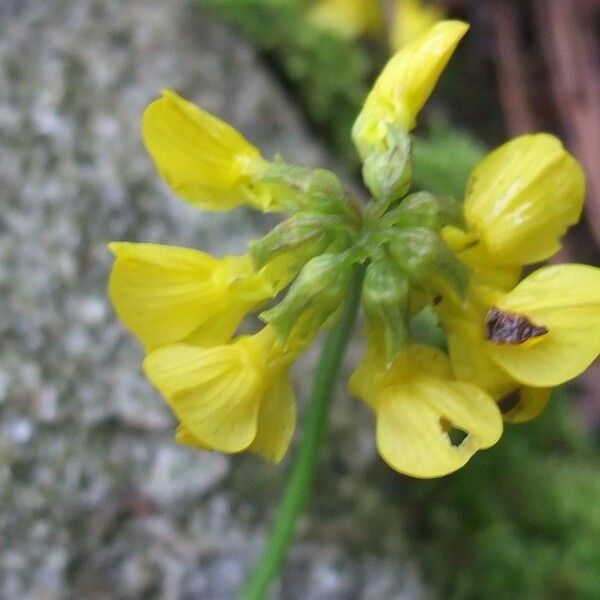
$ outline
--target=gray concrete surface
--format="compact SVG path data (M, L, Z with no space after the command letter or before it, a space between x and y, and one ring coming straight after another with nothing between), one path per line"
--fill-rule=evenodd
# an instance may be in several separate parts
M201 454L178 446L172 441L173 418L140 372L141 349L118 323L104 294L111 260L105 246L109 240L150 241L200 247L220 254L242 250L247 240L269 226L265 218L242 210L222 215L201 214L171 196L154 171L139 138L139 115L161 87L172 87L237 126L270 157L276 152L304 164L329 163L322 148L308 133L297 110L248 45L209 17L194 11L181 0L0 0L0 599L121 598L233 598L258 555L276 503L287 461L280 468L262 464L257 458ZM311 515L303 520L300 537L274 598L375 599L421 597L415 566L403 566L404 544L395 514L387 513L367 473L375 461L370 414L355 402L337 403L331 441ZM309 356L296 375L302 381L316 358ZM344 466L338 474L331 466L342 460Z

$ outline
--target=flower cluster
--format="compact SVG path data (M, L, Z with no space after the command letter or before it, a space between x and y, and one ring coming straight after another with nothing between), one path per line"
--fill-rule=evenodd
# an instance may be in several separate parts
M375 411L377 448L385 461L398 471L417 477L438 477L462 467L476 451L490 447L501 437L504 421L520 422L535 417L547 402L551 388L580 374L600 353L600 269L577 264L545 266L520 279L523 268L548 258L560 248L560 236L579 219L584 199L584 176L578 163L551 134L526 135L510 141L485 157L472 173L463 201L411 189L411 129L468 25L455 21L441 21L395 55L378 78L353 127L353 138L363 165L363 177L373 199L364 207L351 198L331 171L294 166L279 158L269 162L238 131L170 91L149 105L143 116L143 139L162 177L178 196L205 210L228 210L243 204L259 210L287 213L287 217L262 238L251 243L247 255L215 258L198 250L142 243L114 243L109 246L116 258L108 287L118 315L145 346L144 372L165 398L178 419L177 440L194 447L232 453L250 450L277 462L286 453L295 425L295 400L289 377L290 366L325 326L334 323L353 279L364 275L361 294L366 340L366 352L351 377L349 389ZM415 318L428 313L447 334L447 349L427 345L415 335ZM243 319L256 312L265 325L255 334L238 334Z

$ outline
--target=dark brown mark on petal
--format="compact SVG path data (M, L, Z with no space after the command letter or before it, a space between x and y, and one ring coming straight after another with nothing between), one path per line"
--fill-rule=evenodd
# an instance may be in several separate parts
M541 336L549 332L545 326L539 326L533 323L524 315L515 314L503 311L496 307L492 307L488 312L486 318L486 338L491 341L498 344L520 344L531 338Z

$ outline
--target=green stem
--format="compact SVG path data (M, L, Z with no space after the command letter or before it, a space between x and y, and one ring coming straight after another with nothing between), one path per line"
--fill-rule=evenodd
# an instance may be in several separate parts
M270 585L279 572L295 533L297 519L302 512L307 502L314 477L316 463L323 443L328 423L330 400L334 390L346 347L352 333L359 305L362 277L362 269L355 275L340 322L327 336L315 375L303 433L298 449L296 458L274 525L259 563L247 583L241 595L242 600L264 600Z

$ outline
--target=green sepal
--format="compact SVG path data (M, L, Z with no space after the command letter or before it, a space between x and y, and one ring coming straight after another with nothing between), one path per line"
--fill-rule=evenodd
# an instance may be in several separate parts
M437 233L429 229L421 227L414 228L392 229L387 232L389 252L400 269L405 272L411 281L425 291L434 295L443 297L449 295L461 300L465 296L469 280L470 273L468 268L460 261Z
M447 225L453 225L460 227L463 223L461 203L450 196L437 196L425 190L407 195L399 204L381 218L381 227L385 229L392 227L423 227L438 230Z
M262 174L258 181L262 184L271 185L277 187L278 202L285 210L297 212L302 211L320 212L331 214L349 214L353 211L351 205L346 197L342 184L334 173L325 169L299 166L288 163L278 155L266 171Z
M250 242L249 247L252 258L256 268L261 268L272 259L285 253L292 252L297 256L302 265L316 255L322 252L337 239L343 240L347 239L350 233L349 225L340 217L325 215L318 213L301 212L293 215L273 228L270 232L261 238Z
M408 315L410 286L407 276L398 269L390 258L382 252L379 256L370 263L366 270L362 293L362 301L368 321L376 324L383 331L386 362L389 365L403 349L408 341Z
M338 254L328 253L319 255L308 262L301 271L284 298L279 304L259 315L263 321L272 325L288 348L300 348L310 343L327 320L343 301L353 272L352 263L347 254Z
M374 146L363 157L363 178L367 187L371 192L382 212L392 203L402 197L409 190L412 179L412 140L408 133L393 125L388 125L385 144Z

